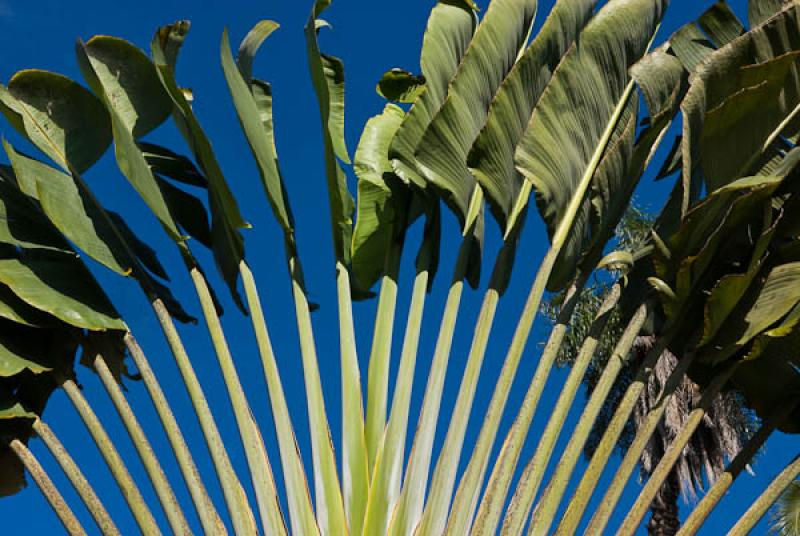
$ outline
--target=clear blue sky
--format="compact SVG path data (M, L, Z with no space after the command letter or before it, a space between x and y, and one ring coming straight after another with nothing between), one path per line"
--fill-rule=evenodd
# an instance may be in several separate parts
M73 52L75 39L107 34L123 37L146 49L156 26L184 18L194 23L179 63L178 82L194 89L196 112L210 136L228 179L253 230L246 232L248 258L259 280L276 352L303 453L309 452L302 373L280 234L265 201L258 175L235 116L219 66L219 42L224 25L229 26L234 46L255 22L269 17L283 26L266 44L254 67L256 75L273 83L278 147L285 178L298 223L298 239L313 300L323 305L314 318L332 433L338 448L340 437L338 343L334 278L318 111L308 75L302 31L312 0L277 1L145 0L118 3L96 0L0 0L0 81L5 82L19 69L40 67L80 79ZM322 50L343 57L347 74L347 139L353 152L363 123L383 107L373 88L383 71L395 66L418 71L419 46L432 0L401 2L365 0L336 0L325 16L335 27L322 36ZM149 356L169 395L219 509L225 508L192 409L148 305L137 286L93 267ZM524 236L512 284L499 309L467 439L473 442L534 273L547 245L540 219L532 214ZM176 255L159 227L118 172L110 154L86 175L103 202L127 215L137 231L162 252L162 259L171 269L175 291L189 310L200 316L196 300ZM88 434L62 394L55 394L44 416L76 457L125 534L136 534L135 524ZM279 464L263 377L248 320L237 313L213 270L209 269L228 310L223 323L254 411L263 429L276 470ZM182 332L235 463L248 490L245 463L221 378L204 327L186 326ZM722 534L770 479L797 451L789 437L775 436L755 466L755 476L744 474L706 526L704 534ZM458 238L455 219L447 215L442 268L426 312L411 416L417 416ZM33 484L17 496L0 500L3 533L40 535L60 533L60 525ZM121 450L147 499L155 506L156 499L124 431L96 377L85 368L77 371L89 398ZM452 408L482 293L465 292L442 409L446 415ZM142 385L133 384L128 395L165 461L164 468L185 505L190 501ZM507 407L517 408L539 355L547 326L539 320ZM674 0L662 28L662 39L712 2ZM375 301L355 306L360 357L365 371ZM79 503L76 495L37 439L31 445L72 505ZM401 335L408 304L413 258L409 254L403 264L397 326ZM646 207L659 210L665 186L646 178L637 197ZM559 370L549 384L539 408L551 408L566 374ZM169 126L150 137L183 152L187 149ZM547 418L539 412L522 460L527 460ZM485 265L492 263L499 242L495 224L490 223ZM633 478L621 504L630 504L640 484ZM75 509L89 531L95 528L85 510ZM0 134L21 143L5 123L0 123ZM541 0L539 25L553 2ZM504 436L514 415L507 415L501 432ZM743 16L745 0L731 2ZM445 426L441 426L436 445L441 446ZM210 256L200 252L201 260L212 266ZM154 514L163 522L163 514L154 506ZM755 533L767 532L763 521Z

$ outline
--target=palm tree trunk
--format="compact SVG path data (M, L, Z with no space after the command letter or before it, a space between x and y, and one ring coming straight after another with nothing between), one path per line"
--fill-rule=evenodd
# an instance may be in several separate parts
M647 527L649 536L675 536L680 528L680 523L678 502L680 487L680 482L675 472L676 471L672 471L659 490L655 498L650 507L651 517Z

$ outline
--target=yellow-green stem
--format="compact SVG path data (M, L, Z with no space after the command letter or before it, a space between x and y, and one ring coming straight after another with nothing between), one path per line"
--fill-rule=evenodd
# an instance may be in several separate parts
M93 366L117 411L142 462L154 488L157 496L165 513L171 529L174 534L187 535L191 533L188 524L170 484L138 420L134 414L102 355L98 354L94 357Z
M390 521L389 532L392 536L404 536L412 533L421 517L424 503L436 425L438 418L444 381L466 274L473 242L469 236L462 241L442 316L438 335L413 444L405 475L404 484Z
M696 534L712 511L719 503L739 475L750 463L774 431L794 410L798 404L797 399L779 406L776 412L769 416L726 468L724 473L717 478L714 483L694 509L678 531L677 536L692 536Z
M246 263L242 262L240 268L244 289L251 315L251 319L259 350L265 375L279 447L287 493L287 500L292 534L319 534L307 481L294 430L265 320L261 302L253 275Z
M317 521L322 534L335 534L342 531L347 524L334 451L330 434L329 422L326 413L309 305L305 291L303 274L298 257L289 255L289 264L298 330L306 391L312 452L314 468L315 493L317 504ZM352 322L352 313L348 317L342 316L343 299L340 295L340 327L342 322ZM344 266L337 263L337 278L345 278L349 277ZM342 347L346 345L355 349L355 340L341 341ZM340 336L350 338L352 331L343 329ZM346 305L350 304L349 279L347 279L347 292ZM347 387L343 385L343 393L352 395ZM338 280L340 294L345 283ZM349 359L356 359L354 355L347 357L347 366L351 365ZM353 416L354 420L361 419L360 414ZM348 415L343 407L344 416ZM361 439L363 445L363 427Z
M735 363L714 377L703 393L699 405L690 412L681 430L671 443L654 470L618 530L618 534L632 536L640 524L655 497L680 456L714 400L736 370L738 363Z
M505 243L498 255L488 287L479 314L464 373L445 441L434 472L431 484L431 492L418 531L421 536L438 535L442 533L446 526L451 498L454 486L461 452L474 397L500 295L510 275L519 232L515 232Z
M211 411L200 384L182 341L166 308L160 299L156 299L151 302L180 372L199 422L221 485L236 536L251 536L256 530L255 520L243 488L233 468Z
M381 283L368 368L368 378L366 420L366 440L368 456L368 467L370 472L374 470L378 450L386 429L389 375L394 321L396 306L399 269L403 245L401 241L392 240L386 255L384 273Z
M568 290L564 305L547 341L533 380L494 466L477 517L473 530L476 534L494 534L498 523L521 447L521 438L526 437L544 382L559 352L571 316L580 294L578 289L583 287L588 275L582 272L577 280ZM507 357L496 386L472 457L457 492L447 530L448 534L460 534L467 531L477 504L481 484L488 466L489 456L509 393L522 353L514 352L511 360Z
M645 448L662 417L673 394L683 381L685 374L694 359L694 353L682 358L663 386L656 402L637 429L637 433L627 451L590 522L589 526L604 530L628 480L638 463ZM606 440L613 440L616 445L618 426L623 426L627 420L633 408L649 378L649 373L645 376L641 372L651 368L647 362L629 389L617 410L601 441L603 449L598 448L595 453L602 452L602 457L598 459L598 463L606 463L613 445L609 446ZM629 396L632 386L636 395L632 402L633 395ZM589 467L593 470L595 461L593 457ZM657 344L654 350L663 345ZM594 490L592 486L590 493Z
M343 448L344 501L348 525L352 534L359 535L363 526L369 491L369 467L365 428L360 369L357 356L351 297L350 275L345 266L339 263L336 270L340 337L340 358L342 389L342 426Z
M552 497L552 502L558 504L561 499L577 462L597 418L623 365L628 361L632 347L646 319L648 312L648 304L640 305L631 318L620 339L617 343L590 398L583 411L552 477L537 508L541 507L548 495ZM661 350L650 359L654 362L660 354ZM594 486L587 483L589 496ZM610 444L612 448L616 443L615 438ZM602 473L603 464L596 470ZM620 422L623 427L627 417ZM588 498L576 494L580 499Z
M390 514L400 494L403 457L405 450L409 410L424 306L429 276L429 270L425 269L418 272L413 285L412 295L389 420L377 457L370 486L364 534L386 534Z
M756 500L728 533L728 536L747 536L756 525L789 486L793 482L797 479L800 474L800 454L792 460L782 472L777 475L767 488Z
M196 267L191 267L190 272L201 306L212 341L237 424L247 460L263 527L270 534L286 534L286 529L283 521L271 468L260 432L249 406L227 343L216 308L205 277Z
M72 536L85 536L86 532L44 469L26 445L16 438L9 443L10 447L32 477L66 530Z
M210 498L175 417L163 391L143 351L133 335L129 331L124 338L125 344L134 362L153 403L178 464L204 531L209 534L227 535L227 530Z
M515 497L515 507L525 509L525 517L537 493L556 442L585 372L595 352L600 337L620 296L621 286L617 283L612 288L597 312L587 337L583 343L546 426L533 457L522 474ZM532 398L538 402L542 386L534 383L523 401L523 407L509 435L509 440L502 451L500 460L504 465L502 484L491 488L489 492L499 494L490 498L488 515L482 519L481 528L484 532L488 529L496 530L499 519L499 503L505 501L510 483L510 479L518 461L520 452L535 412L535 404L525 403ZM576 287L576 296L581 293ZM555 350L556 358L559 350Z
M120 532L109 515L106 509L80 469L66 450L61 442L47 424L37 418L33 424L32 429L43 442L53 457L59 464L90 513L104 536L119 536Z
M80 391L80 389L72 379L66 379L62 381L61 386L72 403L88 430L110 470L134 516L137 524L144 534L151 535L160 535L161 533L152 514L110 438L94 412Z

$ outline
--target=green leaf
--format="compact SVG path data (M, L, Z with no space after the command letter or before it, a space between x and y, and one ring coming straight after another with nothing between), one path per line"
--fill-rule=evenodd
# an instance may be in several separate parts
M718 48L726 45L744 33L745 33L745 28L734 13L725 0L721 0L704 12L697 22L700 27L711 39Z
M18 115L16 119L10 118L12 125L22 128L21 133L29 139L44 153L66 171L82 173L99 159L111 143L111 124L107 113L101 102L87 90L75 82L61 75L39 70L27 70L16 73L11 79L7 88L0 86L0 100L6 106L1 110L5 112L9 109Z
M740 346L753 339L756 335L761 333L785 316L800 303L800 261L779 266L771 270L766 279L756 301L745 317L746 328L737 341ZM793 318L795 325L798 319Z
M665 51L663 47L643 58L631 67L630 74L641 90L649 111L649 126L636 137L637 107L638 99L634 96L626 109L592 180L591 215L591 245L584 251L580 270L592 271L628 208L632 196L679 107L680 102L686 90L687 74L679 60Z
M725 322L737 306L760 271L763 265L765 252L775 233L775 224L762 231L753 251L749 265L744 273L730 273L723 276L710 292L705 304L703 335L699 345L701 347L710 343L723 326Z
M748 17L750 26L755 27L760 25L780 11L792 1L790 0L748 0Z
M207 188L207 181L203 175L196 167L193 162L186 157L175 153L164 147L150 143L140 142L139 146L147 162L154 174L168 177L171 179L188 185Z
M0 242L22 248L45 249L67 253L73 253L70 246L42 213L36 201L23 193L18 189L16 177L12 171L8 179L4 178L0 179ZM31 187L36 195L35 185Z
M706 199L699 203L687 214L680 227L670 238L668 244L669 258L660 250L655 250L654 263L657 275L675 288L676 298L664 304L668 318L684 318L692 311L698 310L692 305L700 295L697 286L705 281L709 269L720 263L718 253L724 243L733 243L735 237L748 231L748 222L761 220L765 204L770 202L770 197L782 183L784 177L750 177L738 180L710 194Z
M38 310L33 308L20 299L6 285L0 285L0 318L6 319L18 324L34 327L49 325L53 323L53 319Z
M446 99L425 131L416 148L416 159L427 180L431 181L443 194L443 198L460 220L464 229L469 225L468 212L476 182L466 165L468 152L486 122L489 109L496 92L526 45L537 9L537 0L494 0L490 5L470 44L450 84Z
M614 0L606 5L587 25L580 38L580 46L573 45L559 65L532 115L526 132L517 148L515 158L518 169L532 184L536 191L537 204L554 244L561 223L567 215L578 220L566 229L565 243L548 285L549 290L561 289L568 281L586 243L589 199L580 190L587 176L592 177L628 105L632 90L628 69L642 57L648 48L658 27L665 3L639 0Z
M105 104L111 119L116 158L119 168L156 216L171 239L181 245L184 239L179 232L162 193L144 156L136 143L135 138L142 136L162 123L171 111L170 101L160 84L154 66L140 50L124 41L108 37L94 37L84 46L80 41L76 46L76 55L83 75L89 85Z
M158 258L157 253L153 248L138 237L119 213L111 211L107 211L108 216L124 240L128 245L136 257L148 271L160 278L169 281L169 276Z
M354 168L358 179L358 190L357 217L352 240L352 272L358 287L363 290L370 289L383 274L386 255L394 235L406 223L394 220L403 217L403 211L399 211L388 176L393 175L391 164L388 159L388 148L405 115L402 109L392 104L388 104L382 114L372 117L367 123L362 134L355 156Z
M194 157L208 181L209 201L211 216L211 237L215 259L237 305L244 311L244 307L237 289L240 262L244 257L244 244L239 229L251 227L242 217L237 204L227 183L214 153L210 142L199 123L184 92L178 87L174 77L174 64L178 48L182 42L188 29L188 23L178 23L158 30L152 42L152 52L161 81L173 103L173 117L181 133L190 147Z
M17 152L8 142L4 142L4 146L24 193L39 200L44 211L53 224L71 241L92 258L112 270L122 275L130 275L135 263L100 208L87 192L77 184L73 177L45 164L24 156Z
M432 10L428 22L423 42L420 62L423 75L426 81L425 90L416 101L403 122L390 147L389 156L396 174L406 182L414 183L418 187L424 189L427 185L416 166L415 151L429 124L444 102L447 95L449 83L455 75L462 58L468 47L476 28L476 18L472 7L465 2L440 0Z
M48 313L73 326L93 330L104 330L109 329L126 330L126 326L102 290L82 262L73 256L57 254L48 257L33 255L28 253L21 256L5 255L0 260L0 282L8 286L16 296L35 308Z
M279 169L274 137L271 90L269 85L263 82L252 80L250 70L254 56L263 40L279 26L271 21L261 21L245 38L240 47L238 67L234 62L229 43L227 31L222 34L221 57L223 70L237 113L238 118L257 163L264 188L276 219L288 238L293 236L293 222L282 178Z
M168 181L157 176L161 188L179 226L189 235L208 248L212 248L211 235L206 208L202 201L193 195L173 185Z
M244 38L240 45L238 53L237 62L238 68L245 82L250 84L252 77L252 64L257 53L264 40L272 34L279 26L276 22L268 20L262 20L257 23Z
M5 321L1 321L2 332L0 336L0 379L14 376L26 370L38 375L53 369L48 365L46 353L48 349L37 343L37 337L41 337L35 328L29 328L17 325L11 325ZM10 414L0 408L0 419L26 417L31 415L15 411Z
M540 31L506 78L492 101L487 122L471 149L468 158L468 166L482 187L492 212L506 234L513 226L518 213L514 213L524 180L514 166L514 152L524 132L534 108L557 66L593 13L594 0L559 0L551 11Z
M684 183L688 184L697 167L703 171L709 190L716 189L736 178L752 173L754 165L771 148L769 141L783 125L784 118L800 103L800 93L798 89L799 67L792 52L798 50L797 42L800 37L800 7L795 5L783 11L768 23L748 32L705 58L694 74L691 87L682 105L684 118L682 154ZM755 106L755 99L762 99L763 106Z
M392 102L399 103L413 104L424 91L426 82L424 76L419 75L415 75L409 72L398 68L394 68L384 73L377 85L376 91L379 95Z
M122 39L109 36L95 36L81 47L90 61L95 75L102 86L109 108L115 111L125 128L132 133L134 138L141 138L159 126L170 116L172 104L161 84L153 63L141 49Z
M344 136L344 107L345 103L344 68L342 61L338 58L320 53L317 31L328 24L317 17L330 5L330 0L316 0L305 28L306 47L311 78L318 100L322 124L329 200L331 214L334 248L337 261L341 262L346 266L350 264L350 244L352 237L352 216L354 209L354 201L348 189L346 176L339 162L350 163Z

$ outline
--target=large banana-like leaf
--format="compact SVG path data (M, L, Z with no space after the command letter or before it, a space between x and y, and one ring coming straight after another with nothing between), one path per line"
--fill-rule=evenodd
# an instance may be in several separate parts
M751 286L736 305L735 309L728 317L713 342L714 350L703 354L704 360L714 364L726 358L762 334L766 336L753 348L747 353L750 359L758 358L762 351L761 345L767 343L769 338L777 338L790 334L799 321L800 287L797 280L800 276L800 263L795 262L781 265L771 268L764 279Z
M737 38L745 32L744 27L726 1L722 0L715 4L701 15L697 22L700 27L711 40L718 49Z
M327 22L318 17L330 6L330 0L316 0L305 28L307 53L311 78L319 103L323 132L329 201L331 213L335 257L346 266L350 264L350 245L352 238L352 216L354 209L353 197L348 189L346 175L339 162L350 163L344 135L344 113L345 101L344 68L343 62L338 58L324 54L319 50L318 33L321 28L328 26Z
M634 87L627 70L643 56L651 43L667 3L663 1L615 0L605 6L587 25L580 38L580 46L573 45L559 65L532 115L526 132L516 150L515 161L520 172L533 184L540 212L547 226L552 241L563 245L548 285L552 290L562 288L571 277L580 256L587 244L587 225L591 200L586 195L588 185L631 98ZM560 228L566 214L578 221L564 230Z
M47 325L53 322L52 318L38 310L33 308L19 298L5 285L0 285L0 318L6 319L18 324L34 327Z
M0 377L6 378L20 373L26 370L36 374L52 370L46 361L49 349L41 344L41 339L37 332L38 330L13 324L7 321L0 321L0 327L2 327L2 334L0 334Z
M514 166L514 151L524 132L534 108L562 57L590 18L595 4L595 0L560 0L553 8L540 31L506 78L492 101L486 124L468 154L468 166L483 189L491 210L506 234L510 231L520 210L517 206L524 180Z
M784 7L794 0L748 0L748 18L751 27L755 27L761 24L781 10Z
M152 143L140 142L138 144L144 155L147 162L154 174L164 177L168 177L173 180L192 186L207 188L207 180L196 167L193 162L186 157L175 153L167 148Z
M446 99L417 145L415 157L426 178L442 192L445 202L453 209L465 228L471 224L469 211L476 182L466 165L468 152L486 122L490 106L497 90L517 60L529 37L538 4L536 0L492 0L449 86Z
M707 56L699 66L692 79L692 85L682 105L684 120L682 150L684 183L688 183L696 167L702 170L709 189L714 190L741 176L754 172L756 165L780 135L791 135L797 131L798 121L790 122L800 101L800 66L793 52L800 51L800 7L794 5L786 9L763 25L733 40L726 46ZM756 106L755 99L764 99Z
M0 258L0 281L11 289L14 294L33 307L50 314L71 325L92 330L127 329L124 323L88 270L74 255L54 254L48 257L23 253L17 256L11 255Z
M272 98L269 84L252 78L252 62L260 46L269 35L278 28L277 23L265 20L257 24L248 34L240 45L238 58L235 63L230 47L227 31L222 35L221 58L223 70L237 113L241 125L258 166L262 181L274 214L289 241L294 234L293 221L284 186L277 163L277 152L275 146L272 111Z
M396 220L405 216L393 195L390 174L393 175L392 166L388 159L388 148L405 115L402 109L395 105L389 103L382 113L370 119L365 126L354 158L354 169L358 179L358 190L357 217L352 240L352 273L359 288L366 290L372 287L382 275L387 249L394 236L406 222Z
M136 262L131 256L99 206L92 202L85 190L80 189L72 177L48 165L22 155L15 150L9 143L5 141L4 146L13 167L22 192L40 202L43 209L53 224L70 240L92 258L121 275L130 275Z
M97 161L111 143L111 123L102 103L86 89L66 77L41 70L27 70L14 74L7 88L0 85L0 110L14 127L30 140L65 171L81 173Z
M72 252L71 248L64 238L42 215L35 205L35 200L25 195L18 188L16 178L12 170L7 178L0 179L0 243L10 244L16 247L36 249L44 249L68 253Z
M93 37L86 45L78 41L76 48L76 56L83 75L89 85L103 102L111 119L116 158L119 168L159 220L171 239L181 244L184 240L171 213L164 195L143 153L136 143L136 138L143 136L158 126L169 117L171 110L171 101L161 85L153 64L140 49L121 39L103 36Z
M474 4L466 1L456 0L454 1L439 1L431 12L423 41L420 64L426 82L424 91L415 102L402 124L391 144L389 156L395 171L402 179L424 189L427 185L416 166L415 151L427 128L443 104L447 95L449 83L453 78L474 34L477 22L474 12Z
M631 102L618 127L627 129L614 134L592 181L591 242L581 262L581 270L592 271L602 256L603 251L628 207L633 193L674 117L687 88L687 73L678 59L662 48L648 55L631 67L630 73L641 91L648 109L648 127L636 137L636 120L635 103Z
M244 243L239 229L251 227L243 218L214 153L210 142L195 115L184 91L180 89L175 79L174 69L178 51L189 29L188 23L180 22L162 28L157 31L151 43L151 51L158 75L164 88L172 101L172 114L179 130L185 139L208 182L209 202L211 214L211 231L212 247L217 264L238 306L244 309L237 287L240 261L244 258Z

